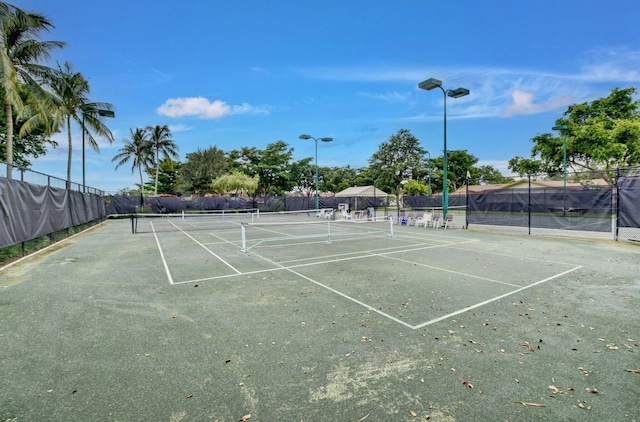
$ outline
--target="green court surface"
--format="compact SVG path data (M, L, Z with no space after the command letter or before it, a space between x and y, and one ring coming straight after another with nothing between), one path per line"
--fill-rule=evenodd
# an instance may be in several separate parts
M508 235L470 230L364 224L360 222L274 225L245 224L244 239L240 224L211 227L158 220L140 223L135 235L130 220L112 220L0 270L0 421L421 421L640 421L640 246L635 244Z

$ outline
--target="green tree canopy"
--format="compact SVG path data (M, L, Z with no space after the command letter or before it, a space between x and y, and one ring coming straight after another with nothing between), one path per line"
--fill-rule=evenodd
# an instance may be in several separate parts
M402 182L414 178L419 172L423 166L420 144L417 138L407 129L401 129L387 140L380 144L378 149L369 160L370 165L369 169L376 183L375 184L385 190L394 192L398 202L402 188Z
M259 176L250 177L241 171L235 170L230 173L225 174L213 180L211 184L213 190L223 195L230 193L236 196L243 194L252 195L258 189L259 183Z
M562 118L556 119L555 126L566 125L567 168L573 172L601 170L611 170L620 167L640 165L640 103L633 100L636 88L619 89L615 88L609 96L585 103L570 105ZM532 159L539 160L540 170L552 174L562 173L564 165L564 131L558 131L558 137L546 132L531 139L534 144L531 154ZM535 169L529 162L523 162L521 157L515 157L511 169L520 173Z
M186 158L181 168L180 174L178 178L178 189L182 192L191 193L197 195L203 195L211 191L211 184L213 180L222 176L227 169L227 161L224 151L214 146L203 150L199 149L194 152L186 154Z
M7 163L7 177L11 179L11 164L13 163L14 113L24 121L20 134L29 133L34 126L44 125L47 130L51 129L52 125L48 117L47 107L50 103L50 97L43 87L43 76L47 75L51 69L41 64L45 60L49 59L52 50L63 47L65 43L54 41L40 41L40 35L53 27L52 23L43 15L24 11L6 3L2 2L0 8L0 91L2 95L6 120L5 155ZM28 119L24 119L28 115Z
M138 128L136 130L130 129L131 138L124 140L124 146L120 149L118 154L112 158L112 162L117 161L116 169L130 161L132 162L131 170L132 174L137 167L140 179L140 188L144 197L144 185L142 173L143 169L146 171L153 165L153 161L150 155L151 149L151 145L146 130Z
M267 145L266 150L260 150L254 147L250 148L244 147L240 150L234 150L229 153L228 158L231 168L239 169L251 177L259 175L259 185L258 189L263 196L270 195L282 195L292 190L296 183L291 177L293 150L288 144L283 141L278 141Z

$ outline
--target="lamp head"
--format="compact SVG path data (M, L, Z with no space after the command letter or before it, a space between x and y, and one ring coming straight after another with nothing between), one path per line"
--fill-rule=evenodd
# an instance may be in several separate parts
M468 89L460 87L454 90L450 90L446 92L449 97L455 98L459 98L464 96L469 95L470 91Z
M98 112L99 115L103 117L115 118L115 112L110 110L99 109Z
M431 78L419 83L418 87L421 89L427 90L431 90L435 88L443 86L442 85L442 81L439 80L434 78Z
M568 130L568 126L566 125L557 125L552 128L552 130Z
M299 139L307 140L313 138L309 135L305 134L301 134L299 137Z
M334 139L330 137L323 137L325 138L320 138L321 141L326 142L330 142Z

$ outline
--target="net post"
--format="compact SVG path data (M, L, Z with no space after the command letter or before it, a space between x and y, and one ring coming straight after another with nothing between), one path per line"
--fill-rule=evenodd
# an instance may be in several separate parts
M246 239L245 224L243 223L241 223L241 231L242 247L241 251L244 253L248 252L247 251L246 246Z
M389 218L390 225L389 223L390 229L390 237L394 237L393 226L393 218Z
M185 214L184 210L181 211L182 217L182 221L186 220L185 219Z
M331 223L329 220L327 223L327 243L330 244L332 243L331 236Z

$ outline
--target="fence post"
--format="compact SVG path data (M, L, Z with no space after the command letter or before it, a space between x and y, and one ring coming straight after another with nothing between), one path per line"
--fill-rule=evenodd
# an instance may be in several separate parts
M619 231L618 226L619 228L620 208L620 200L619 202L620 194L620 188L619 184L620 172L620 168L616 168L615 190L614 192L616 200L615 199L616 208L615 213L616 211L615 225L614 240L618 242Z
M532 175L528 174L528 234L531 235L531 176Z

